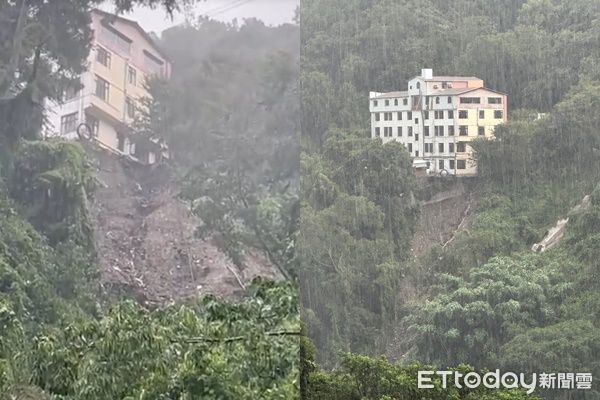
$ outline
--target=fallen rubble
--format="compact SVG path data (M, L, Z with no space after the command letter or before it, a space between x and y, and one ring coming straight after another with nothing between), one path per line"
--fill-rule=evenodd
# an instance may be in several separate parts
M128 294L148 305L160 305L210 294L225 298L235 298L242 294L249 283L258 276L270 279L280 279L278 272L257 249L247 249L242 269L236 266L226 254L220 250L213 238L202 240L194 234L201 221L190 212L188 206L176 197L171 169L166 165L144 165L97 148L88 148L88 152L95 161L99 184L91 205L94 219L96 248L100 269L102 287L109 296Z

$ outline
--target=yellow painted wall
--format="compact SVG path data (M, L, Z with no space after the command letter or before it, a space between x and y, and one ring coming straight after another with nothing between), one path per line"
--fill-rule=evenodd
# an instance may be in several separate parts
M108 107L103 107L104 111L108 112L110 116L118 120L122 120L123 115L125 96L124 91L125 73L125 60L107 48L105 49L112 53L111 54L110 68L105 66L93 59L94 64L92 70L95 76L97 76L109 82L110 85L108 101L106 101Z
M485 128L485 138L492 138L495 126L504 122L504 118L500 119L494 118L494 111L499 108L491 109L493 108L480 107L482 108L458 109L467 111L467 119L458 118L458 111L456 121L457 125L456 130L456 141L466 142L483 137L478 134L480 125ZM456 170L456 175L461 176L469 176L477 174L477 167L475 162L471 160L473 153L473 149L467 144L465 153L456 153L456 160L462 159L466 160L467 168L463 170ZM460 130L458 126L466 125L468 136L459 136ZM479 118L479 111L484 110L484 118Z

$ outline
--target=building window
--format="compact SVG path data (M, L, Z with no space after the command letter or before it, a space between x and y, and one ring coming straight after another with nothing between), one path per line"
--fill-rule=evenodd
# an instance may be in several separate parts
M402 112L397 112L397 118L398 120L402 120Z
M440 98L438 97L435 98L435 103L438 104L440 103Z
M381 128L377 127L375 129L375 135L376 137L380 137L380 129Z
M415 124L418 124L419 123L419 119L417 118L415 118L414 121Z
M412 113L413 112L409 111L407 113L407 119L410 120L412 119Z
M483 119L485 118L485 114L484 110L479 110L479 119Z
M457 160L457 169L464 169L462 170L466 169L466 160Z
M419 140L419 134L415 134L415 136L414 140L417 141Z
M451 126L448 126L448 135L450 136L454 136L454 129L455 129L453 125L449 125Z
M420 82L417 82L416 87L418 89L420 89Z
M408 143L408 150L411 154L412 152L412 143Z
M452 104L452 99L449 95L447 98L447 102L448 104Z
M444 126L440 126L439 129L439 136L444 136Z
M424 111L424 118L425 120L429 119L429 115L428 111Z
M405 98L403 100L403 105L407 105L408 104L408 100L409 99Z
M389 106L389 100L385 100L385 106Z
M438 143L438 152L440 153L444 153L444 143Z
M96 137L98 136L99 128L99 120L95 117L90 115L86 115L86 123L89 127L91 131L92 136Z
M380 121L380 114L378 113L374 113L375 119L375 121Z
M488 104L501 104L502 102L502 98L500 97L489 97L488 100Z
M485 127L481 126L479 127L478 128L478 135L481 136L485 136Z
M127 97L125 101L125 110L127 117L132 118L136 117L135 116L135 104L132 98L128 97Z
M460 103L463 104L480 104L480 98L478 97L460 97Z
M464 119L468 118L468 111L466 110L460 110L459 113L459 119Z
M459 126L459 136L467 136L468 134L468 127L463 125L461 126Z
M377 100L374 100L373 102L373 106L376 107L377 107L378 103Z
M162 75L163 71L163 65L164 63L158 58L145 50L144 51L144 64L148 71L153 74Z
M412 127L408 127L408 136L411 137L413 136L413 129Z
M136 85L137 77L136 78L137 73L136 69L134 67L128 66L128 83L132 85Z
M117 48L124 52L128 55L130 53L131 41L128 37L122 34L113 28L103 21L100 32L100 38L112 48Z
M419 156L419 152L417 149L415 152L415 157L418 157Z
M394 99L394 105L397 106L398 106L398 99Z
M109 97L109 90L110 86L108 82L100 77L96 76L96 88L95 92L96 96L100 98L105 101L108 101Z
M108 68L110 68L111 64L111 53L101 47L97 48L96 58L97 62L107 67Z
M68 101L76 97L77 97L79 91L72 86L69 86L63 93L63 101Z
M449 153L454 153L454 143L449 143L448 149Z
M456 151L460 153L462 153L466 152L466 144L464 142L460 142L456 144Z
M429 136L429 126L425 126L424 129L424 136Z
M117 136L118 141L117 146L118 150L119 150L122 152L126 151L125 150L125 137L122 133L118 133Z
M434 111L434 118L437 119L441 119L445 118L443 116L443 111Z
M402 127L398 127L397 129L397 133L398 137L402 137Z
M455 160L449 160L449 168L450 170L454 170L455 168Z
M501 119L503 118L503 114L502 110L495 110L494 113L494 118L497 119Z
M453 115L453 110L449 110L448 113L448 119L452 119L454 118Z
M444 165L444 160L439 160L439 169L442 170L443 170L445 166Z
M61 117L61 126L60 130L61 134L67 134L76 131L78 118L78 113L76 112Z

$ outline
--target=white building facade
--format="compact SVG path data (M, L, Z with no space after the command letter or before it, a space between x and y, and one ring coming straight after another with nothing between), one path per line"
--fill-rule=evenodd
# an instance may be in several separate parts
M421 75L413 78L408 83L408 90L388 93L370 92L371 138L380 138L385 142L393 140L398 141L404 145L417 164L426 165L428 175L445 175L472 176L477 174L477 166L469 142L478 138L493 139L495 126L507 122L507 95L484 87L484 81L476 77L434 76L431 69L423 69Z

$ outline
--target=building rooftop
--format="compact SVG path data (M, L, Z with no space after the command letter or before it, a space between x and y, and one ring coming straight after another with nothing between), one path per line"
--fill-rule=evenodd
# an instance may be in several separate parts
M408 91L393 91L395 92L380 93L370 98L373 99L382 99L391 98L404 97L408 96Z
M433 77L423 79L426 81L466 81L477 80L481 80L483 79L477 77L471 76L433 76Z
M504 95L505 93L484 87L471 87L469 88L456 88L438 89L430 91L427 95L428 96L444 95L448 96L458 95L466 93L477 90L485 90ZM407 91L396 91L392 92L384 93L379 93L370 98L373 99L388 99L392 98L405 97L409 95Z
M100 14L109 24L117 20L124 23L132 26L142 34L142 35L152 46L165 60L170 61L169 58L162 48L159 45L154 37L143 29L136 21L114 14L96 8L91 11Z

